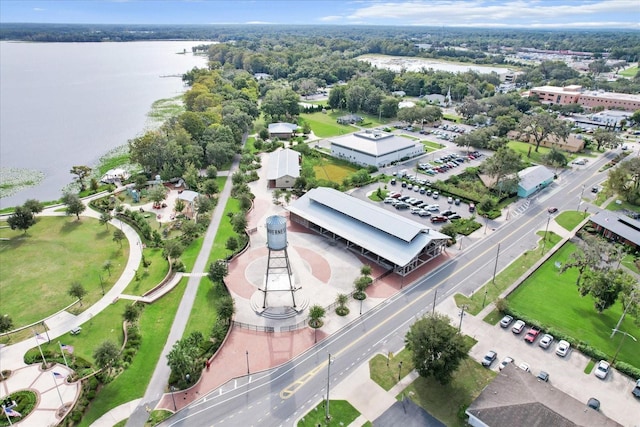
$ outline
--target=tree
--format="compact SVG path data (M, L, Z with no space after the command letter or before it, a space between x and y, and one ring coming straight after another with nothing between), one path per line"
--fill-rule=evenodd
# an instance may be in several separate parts
M563 167L567 165L568 161L564 153L554 147L552 147L550 151L545 155L543 157L543 161L548 164L554 167L558 168Z
M0 317L0 333L4 333L10 331L13 327L13 322L11 317L7 314L6 314Z
M336 309L336 313L341 316L345 316L349 313L349 309L346 305L348 301L348 296L349 295L340 293L336 297L336 301L335 301L337 305Z
M361 275L366 276L370 276L372 273L372 269L370 265L366 264L364 264L363 266L362 264L360 271Z
M99 220L100 224L103 225L108 228L108 224L109 222L112 218L109 212L105 211L101 213Z
M582 282L578 285L578 289L581 296L591 295L594 300L594 307L598 313L601 313L615 303L621 291L626 287L631 287L636 283L635 279L622 270L608 268L600 270L594 270L588 269L585 273Z
M597 128L592 135L593 139L596 143L598 152L602 147L615 148L621 143L616 133L612 131L600 128Z
M242 234L245 230L247 226L247 221L246 216L244 213L240 212L235 214L234 214L232 218L231 219L231 223L233 227L233 230L238 234Z
M116 229L113 233L113 241L119 244L119 247L122 248L122 242L126 237L125 233L121 230L120 229Z
M99 368L105 370L111 366L117 361L119 354L119 349L116 344L109 340L102 343L93 353L93 357L96 363Z
M227 264L225 260L218 260L209 264L208 277L213 283L222 283L224 279L228 274L228 268Z
M603 260L602 257L606 251L605 244L598 238L585 234L583 238L583 243L578 245L575 251L570 254L566 262L562 267L561 272L562 273L571 268L576 268L578 271L578 276L576 280L576 286L580 287L583 274L590 268L594 269L601 269Z
M167 355L167 362L172 371L178 374L180 379L186 379L187 375L194 376L202 366L201 357L200 359L201 350L200 346L204 342L204 338L199 331L195 331L188 336L176 342L171 350Z
M66 215L76 215L78 221L80 218L79 214L85 211L86 207L80 198L75 194L69 193L65 193L62 198L62 202L66 205Z
M289 120L298 115L300 111L299 100L299 96L296 92L289 88L279 88L269 90L265 95L261 104L261 111L272 121Z
M23 206L16 206L14 213L10 215L7 219L7 223L12 230L22 230L26 235L27 230L36 223L35 218L31 210Z
M420 376L427 378L432 377L441 384L447 384L451 381L452 375L466 356L468 351L462 335L457 332L455 328L451 326L449 317L437 313L430 316L423 317L411 326L405 337L405 342L407 349L411 350L414 365Z
M206 195L210 197L219 192L219 187L217 182L215 178L210 178L202 182L200 186L200 190Z
M227 239L226 246L225 244L226 249L233 253L238 249L239 243L237 238L233 236L231 236Z
M362 300L366 299L366 295L365 291L372 282L372 279L368 276L359 276L354 282L354 286L357 292L354 294L354 298Z
M102 269L108 271L109 277L111 276L112 261L111 260L107 260L103 263L102 268Z
M174 211L179 214L180 213L184 210L186 206L185 202L181 199L177 199L175 202L174 207Z
M44 205L39 201L35 199L28 199L23 203L23 207L24 207L29 210L34 214L40 213L44 210Z
M174 260L180 257L184 250L184 246L180 241L176 239L172 239L165 242L163 252L164 256Z
M154 202L155 205L159 205L162 201L164 201L167 195L167 188L163 185L156 185L149 190L148 196L150 200Z
M540 144L549 137L553 136L562 140L566 140L569 134L569 130L566 124L555 117L547 113L540 113L538 114L524 115L521 119L518 125L517 130L519 134L519 138L529 142L532 140L535 144L535 151L538 152Z
M508 147L504 146L497 150L495 154L484 161L482 167L485 172L486 173L495 179L495 184L494 189L497 189L499 197L501 196L504 188L503 183L503 179L509 175L515 175L518 171L522 169L522 162L521 155Z
M69 295L76 298L81 301L80 302L81 307L82 305L82 301L83 297L87 294L87 290L83 287L81 283L77 281L73 281L75 282L72 282L68 291Z
M322 320L325 315L325 310L322 306L318 305L314 305L309 308L309 326L314 329L314 339L317 343L317 329L323 326L323 322Z
M477 101L471 96L466 96L460 105L456 107L456 111L460 114L466 119L469 119L474 116L480 114L484 112L484 107Z
M91 168L87 166L73 166L70 171L71 174L76 175L76 180L80 186L80 191L86 190L85 179L89 176L91 172Z
M235 312L235 307L233 298L229 295L226 295L218 299L217 304L217 312L219 319L223 320L223 324L227 325L233 316Z
M130 304L125 307L125 310L123 316L124 320L128 322L129 323L135 323L139 317L141 313L141 308L142 306L138 304Z
M440 232L450 237L451 244L455 244L456 242L456 237L458 233L457 232L456 227L454 224L448 223L450 224L446 224L441 227Z

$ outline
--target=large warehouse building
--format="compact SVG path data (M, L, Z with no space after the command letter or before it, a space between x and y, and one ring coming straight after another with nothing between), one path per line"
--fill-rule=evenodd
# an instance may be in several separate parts
M375 130L364 130L366 131L356 132L351 134L330 139L332 156L343 159L355 164L380 167L391 164L400 160L417 156L424 153L424 146L419 142L410 139L397 136L391 133Z
M405 276L442 253L449 237L422 224L389 211L373 204L330 188L315 188L310 191L287 207L291 220L334 240L344 242L348 249L400 275Z

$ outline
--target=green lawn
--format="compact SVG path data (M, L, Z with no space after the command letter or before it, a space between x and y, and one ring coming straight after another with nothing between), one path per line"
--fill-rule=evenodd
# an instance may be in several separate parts
M638 67L637 65L625 69L625 70L620 71L619 74L625 77L629 78L633 78L637 75L638 71Z
M142 397L158 361L160 354L165 343L188 280L183 279L177 287L167 296L150 305L146 306L139 320L139 324L142 337L140 349L127 369L111 382L101 389L79 425L87 427L109 410L126 402Z
M220 297L216 294L212 282L204 276L200 281L195 301L182 337L186 337L195 331L199 331L206 337L211 336L211 330L217 318L217 314L215 300Z
M580 297L575 283L578 273L575 269L571 269L561 275L555 266L556 262L565 263L568 257L575 249L574 244L568 242L558 251L515 291L509 297L509 308L535 319L543 326L550 326L559 331L602 351L612 358L620 342L624 335L617 334L613 339L609 338L611 333L622 313L622 306L619 302L601 314L597 313L593 306L593 300L590 296ZM632 340L626 340L617 358L640 369L640 343ZM631 316L627 316L620 327L621 331L638 331ZM551 295L554 303L549 303Z
M360 416L360 414L348 401L342 400L330 400L329 409L330 419L327 423L326 416L325 402L324 400L310 411L298 422L297 427L340 426L348 426Z
M579 223L585 219L585 215L583 212L573 211L563 211L555 217L555 222L559 224L562 227L569 231L573 230Z
M490 382L497 374L493 371L485 368L470 358L466 358L454 374L451 383L444 386L431 378L427 379L419 377L408 387L403 391L403 395L408 396L416 403L449 427L466 426L466 418L464 411Z
M352 165L338 159L321 157L321 158L313 157L315 158L306 157L303 161L312 163L315 176L318 180L325 180L341 184L345 178L359 170Z
M640 206L637 206L630 203L624 200L620 199L621 204L620 202L619 205L616 200L612 201L606 208L608 210L614 211L625 210L629 210L635 212L639 212L640 214Z
M103 296L100 275L103 275L105 292L113 285L124 269L129 253L129 247L124 243L122 249L112 239L114 227L101 225L97 220L84 217L79 221L71 217L39 217L37 222L26 234L8 229L0 229L0 237L11 239L6 241L0 241L0 264L2 271L0 275L0 291L4 313L12 317L14 326L26 325L44 318L62 309L75 300L68 293L70 285L73 281L79 281L87 292L81 308L78 303L73 309L83 311ZM112 261L111 278L101 267L107 259Z
M398 383L399 365L402 361L402 370L399 374L403 377L414 369L411 351L404 349L397 354L382 355L378 354L369 360L370 378L384 389L388 391Z
M626 254L622 260L622 264L637 274L640 274L640 269L639 269L637 264L636 263L636 259L637 259L634 255L630 254Z
M523 159L531 162L538 163L543 163L543 156L549 152L551 148L540 146L538 152L535 151L535 144L530 144L523 142L512 140L507 143L508 147L521 154ZM566 157L568 162L570 162L578 156L572 153L565 152L563 153ZM531 149L530 156L528 158L529 150Z
M445 146L442 144L426 140L422 140L423 145L434 150L437 150L442 148Z
M220 259L224 259L229 255L229 251L225 247L228 238L232 236L236 237L237 235L234 231L230 222L229 213L236 213L240 211L240 205L238 199L229 198L226 206L225 206L224 211L212 249L206 266L207 269L211 262L214 262Z
M542 257L542 241L541 239L536 250L526 252L495 276L495 287L491 280L470 297L460 294L455 294L454 298L458 307L461 307L463 304L467 306L467 310L470 314L475 315L479 313L485 306L498 298L500 294L510 286ZM552 232L547 232L547 242L545 246L545 253L561 240L561 237ZM545 232L538 232L537 235L543 236Z
M300 117L309 124L315 135L319 137L324 138L351 133L357 130L355 127L339 124L336 122L337 118L346 114L345 112L329 112L325 114L320 112L308 114L301 114Z
M152 263L146 270L141 263L138 269L138 274L139 280L135 280L131 281L123 293L125 294L141 296L146 292L152 289L162 281L166 276L169 270L169 264L163 255L163 250L160 248L145 248L143 254L147 261Z

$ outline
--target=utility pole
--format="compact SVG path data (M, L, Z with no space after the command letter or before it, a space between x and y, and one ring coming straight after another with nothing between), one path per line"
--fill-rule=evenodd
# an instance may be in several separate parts
M579 211L580 206L582 202L582 198L584 193L585 187L585 186L583 183L581 193L579 198L577 208L576 210Z
M500 250L500 242L497 247L497 251L493 274L492 282L495 288L495 278L497 270L498 261Z
M331 358L331 354L329 352L328 356L327 373L327 390L326 397L325 414L325 418L328 422L331 418L330 414L329 409L329 398L330 376L330 367L333 362Z
M547 220L544 236L543 238L543 242L541 254L544 254L546 244L546 240L547 236L548 228L551 217L548 213Z

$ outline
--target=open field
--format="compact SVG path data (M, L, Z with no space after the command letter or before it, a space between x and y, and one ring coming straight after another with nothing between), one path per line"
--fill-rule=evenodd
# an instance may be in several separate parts
M571 268L561 275L555 265L556 261L564 265L569 255L575 250L575 245L568 242L534 273L515 291L508 297L509 307L513 310L524 314L546 326L557 330L602 351L612 358L625 335L616 334L612 340L610 335L622 313L622 306L619 301L600 315L594 309L593 299L589 296L581 297L575 284L578 274L577 270ZM640 343L627 339L619 352L618 359L640 368ZM638 331L631 316L627 316L619 328L623 331ZM554 300L550 304L550 295Z
M538 152L535 151L535 144L530 144L523 142L512 140L507 143L508 147L521 154L523 160L532 162L540 164L544 164L544 157L551 149L546 147L540 146ZM567 159L569 163L573 160L578 157L576 154L565 152L563 152ZM530 157L529 156L529 150L531 150Z
M360 414L347 400L330 400L329 408L330 420L326 421L326 416L325 401L321 402L314 408L306 414L302 418L297 424L298 427L342 426L348 426L360 416Z
M116 406L143 396L149 381L158 361L161 351L165 343L179 304L185 289L187 280L183 279L177 287L167 296L150 305L146 306L139 319L139 327L142 338L140 347L130 366L116 378L101 389L79 425L87 427L102 415Z
M25 233L6 229L0 229L0 237L11 239L6 241L0 241L0 263L2 270L0 277L0 292L2 296L2 304L16 327L38 321L58 311L75 301L68 293L71 282L79 281L87 292L81 306L77 303L73 310L84 310L103 296L100 276L104 281L105 292L113 285L122 272L129 254L129 245L124 242L121 248L112 238L114 227L110 225L104 226L94 219L83 217L79 222L73 217L39 217L37 223ZM112 261L111 276L101 268L106 260Z
M343 180L358 170L357 168L343 161L329 157L313 157L307 156L302 161L308 164L312 165L315 175L318 180L326 180L340 184L342 184Z
M624 210L629 210L631 211L640 213L640 206L637 206L630 203L624 200L620 199L620 203L616 203L619 201L615 200L608 204L606 207L607 210L615 211Z
M556 224L557 223L564 228L569 231L573 230L578 224L586 218L585 212L571 211L563 211L555 217Z
M625 69L619 72L619 74L623 76L628 78L632 78L636 76L639 70L638 66L637 65Z
M358 129L351 126L338 124L336 121L337 118L346 114L345 112L333 111L325 114L320 112L308 114L301 114L300 117L309 124L315 135L319 137L324 138L346 134L356 131Z
M152 289L162 281L169 271L169 264L163 255L163 250L159 248L145 248L143 251L143 255L148 262L152 263L146 270L141 263L138 269L138 276L141 280L132 280L124 291L125 294L141 296L146 292Z

